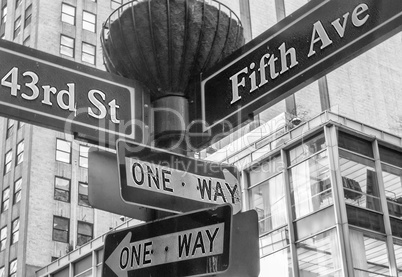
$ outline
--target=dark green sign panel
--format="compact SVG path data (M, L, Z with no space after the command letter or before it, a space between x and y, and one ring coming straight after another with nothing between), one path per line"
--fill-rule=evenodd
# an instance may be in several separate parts
M233 128L249 119L251 115L274 104L360 54L388 38L392 35L401 30L402 20L402 1L398 0L379 1L375 0L313 0L256 38L251 41L221 64L202 75L201 90L201 116L204 123L203 131L208 131L214 134Z

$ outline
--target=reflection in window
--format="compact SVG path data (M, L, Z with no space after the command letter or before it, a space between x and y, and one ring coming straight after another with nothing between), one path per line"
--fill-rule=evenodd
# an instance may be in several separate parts
M69 239L69 219L67 218L56 216L54 216L53 227L53 239L54 241L58 241L68 243Z
M260 237L260 256L262 257L268 255L285 247L289 245L289 234L288 227L286 226L284 227L271 232L270 233Z
M70 37L64 36L66 35L61 35L60 40L60 54L70 57L74 58L75 44L75 39Z
M64 3L62 3L62 13L61 18L62 22L69 23L67 24L75 25L75 7L72 6Z
M0 251L4 251L6 247L7 237L7 226L3 227L0 231Z
M5 156L4 167L4 174L8 173L11 169L12 163L12 152L11 150L7 152Z
M284 175L280 174L262 183L257 186L250 189L250 208L256 210L258 214L259 222L259 233L262 234L273 230L286 224L287 222L286 213L285 190L282 179Z
M402 176L402 169L383 164L382 167L382 171L385 191L388 207L389 215L397 217L402 218L402 184L401 180Z
M17 165L23 162L24 146L24 140L23 140L17 144L17 148L16 165Z
M295 217L298 218L323 208L333 203L332 192L329 176L329 166L328 162L327 151L322 151L307 160L291 168L289 173L291 189L291 196L293 212Z
M82 61L85 62L92 64L96 64L95 63L96 47L94 45L87 43L83 42L82 45Z
M346 203L361 207L378 211L381 211L381 206L379 196L379 191L376 174L374 167L374 161L360 156L358 156L346 151L340 150L340 160L339 160Z
M20 33L21 31L21 18L20 16L15 20L14 25L14 34L13 38L15 39Z
M65 178L57 177L55 177L55 184L54 199L57 200L65 202L70 202L70 180Z
M320 151L326 148L324 133L321 134L312 138L289 150L287 154L288 154L288 161L289 165L293 165Z
M300 276L343 276L341 266L342 261L336 229L332 229L300 242L296 244L298 259Z
M88 185L87 183L79 182L78 195L78 204L84 206L90 206L89 200L88 197Z
M4 188L2 195L2 199L1 212L6 212L4 211L8 210L9 206L10 188L6 188L5 190Z
M86 168L88 168L88 155L89 147L87 146L80 145L79 148L79 166Z
M11 244L18 242L19 238L19 232L20 222L19 217L12 222L12 229L11 240Z
M350 229L350 239L355 276L389 276L389 264L386 244L385 243L385 238L373 237L367 235L355 230Z
M293 276L292 273L292 268L291 255L289 247L288 247L264 257L260 260L260 272L259 276L264 277L268 276L289 277Z
M9 273L10 271L9 277L16 277L17 275L17 259L14 259L14 260L10 262L9 267Z
M21 199L22 183L22 178L19 178L14 184L14 191L13 204L19 203Z
M85 11L83 11L83 29L93 32L97 31L96 30L96 15L92 13Z
M77 238L77 246L80 246L91 240L93 236L93 225L90 223L78 221Z
M14 125L15 121L11 119L8 119L7 122L7 128L6 135L6 139L12 136L14 129Z

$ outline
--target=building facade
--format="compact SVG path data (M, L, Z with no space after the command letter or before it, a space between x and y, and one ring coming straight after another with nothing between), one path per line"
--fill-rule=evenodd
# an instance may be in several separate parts
M254 121L202 151L199 156L210 160L235 164L242 173L243 210L256 209L259 216L261 271L260 276L402 276L402 242L401 227L402 114L399 108L402 104L402 55L400 49L402 37L399 33L256 116ZM88 207L85 195L87 179L87 144L76 141L71 136L2 118L0 144L2 205L6 207L0 216L0 250L0 276L101 276L103 233L117 226L120 217ZM56 55L103 69L99 36L102 22L122 2L105 0L60 0L56 1L2 0L0 37ZM280 20L305 4L308 0L220 0L240 15L247 40L253 39Z

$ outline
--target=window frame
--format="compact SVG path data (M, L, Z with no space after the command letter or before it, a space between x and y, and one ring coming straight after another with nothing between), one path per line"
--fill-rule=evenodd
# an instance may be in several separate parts
M88 183L84 182L79 182L78 185L78 205L87 207L91 207L90 206L88 195ZM86 186L86 194L80 193L81 189L82 186Z
M60 48L59 50L61 55L68 57L74 58L75 56L75 39L71 37L61 34L60 39ZM63 40L66 41L72 42L72 45L66 44L68 43L63 43ZM70 52L71 50L71 54Z
M32 20L32 4L31 4L25 9L24 22L24 29L28 26L29 26Z
M83 245L93 239L94 230L93 229L93 224L88 222L82 221L77 221L77 246L79 246ZM80 225L84 225L89 226L91 230L91 234L90 236L86 234L80 233ZM85 238L85 242L81 243L78 241L80 241L80 237L84 237Z
M6 152L4 160L4 175L11 171L12 163L12 150L8 150L10 151Z
M65 217L59 216L54 215L53 218L52 239L54 241L56 241L65 243L69 243L70 227L70 219ZM65 220L67 224L66 223L67 228L66 230L62 229L58 228L60 229L55 228L55 221L56 219ZM65 233L66 233L66 240L64 241L55 239L55 231L59 231Z
M13 260L9 263L9 277L16 277L17 275L17 267L18 265L17 258Z
M81 60L86 63L93 65L97 64L96 63L96 46L94 45L83 41L82 44L82 49ZM85 49L85 47L90 47L92 50L93 48L93 53L90 52ZM89 59L84 58L86 57L91 59L91 61L89 61Z
M56 141L56 158L55 156L56 161L62 162L67 164L71 164L72 148L72 143L69 141L59 138L57 138ZM60 148L59 146L59 142L68 144L69 148L69 151L66 151ZM59 159L58 156L59 156L58 153L63 154L68 154L68 162L65 161L59 157Z
M1 24L6 24L8 11L7 9L7 5L4 5L1 10Z
M55 176L54 187L54 200L70 203L71 197L71 179L65 178L66 177ZM68 190L66 190L61 187L57 187L57 181L59 180L63 180L68 181ZM63 198L61 198L57 197L57 193L55 192L60 192L65 193L66 191L68 198L67 200L63 200Z
M13 134L15 123L15 121L11 119L7 119L7 124L6 139L10 138Z
M67 24L75 26L76 24L76 7L74 6L63 2L61 6L61 21ZM69 14L71 13L67 11L66 8L72 8L73 10L73 14Z
M24 161L24 140L21 140L17 145L17 149L16 158L15 163L16 161L16 166L20 164Z
M2 226L4 227L0 229L0 252L5 250L6 249L7 239L7 230L8 232L7 224L6 226Z
M96 24L97 22L97 18L96 14L90 12L85 10L83 10L83 14L82 25L83 30L86 30L93 33L96 33L97 28ZM87 19L86 15L95 17L93 22ZM88 28L88 26L91 26L91 28Z
M14 184L13 202L13 204L15 204L21 201L22 187L22 177L21 177L15 181ZM18 186L16 185L19 184Z
M18 242L19 240L19 234L20 224L20 220L21 219L17 218L12 221L11 243L10 241L11 245L12 245Z
M18 16L16 20L14 22L14 28L13 39L15 39L21 32L21 16Z
M2 193L1 208L1 213L2 213L8 210L10 206L9 199L10 201L10 187L6 187L8 188L3 189Z
M89 148L91 147L83 145L79 145L79 166L84 168L88 168L88 156ZM82 161L86 161L87 162L82 162ZM82 150L85 149L87 150Z

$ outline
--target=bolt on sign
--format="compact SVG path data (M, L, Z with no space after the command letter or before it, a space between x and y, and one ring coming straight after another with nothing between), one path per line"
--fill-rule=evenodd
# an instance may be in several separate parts
M103 264L103 276L136 277L163 276L167 277L196 276L210 276L227 270L229 266L229 258L232 221L232 207L227 204L212 209L202 210L171 217L130 228L109 233L106 237L105 242Z
M247 44L232 55L224 62L202 75L201 90L201 117L204 123L203 130L218 134L223 129L233 128L249 119L254 114L274 104L333 70L401 30L402 20L402 1L398 0L379 1L375 0L312 0L292 14Z
M208 162L173 153L168 151L122 140L117 140L121 195L122 199L128 203L134 203L142 206L169 212L186 212L227 203L233 205L233 213L241 211L241 195L238 169L231 165Z
M142 141L143 115L144 97L142 88L135 82L77 63L33 49L2 40L0 40L0 114L4 116L27 122L67 133L71 133L89 140L114 145L116 139L120 137Z

